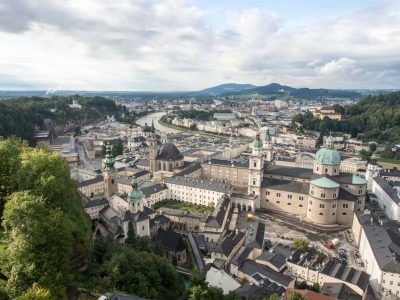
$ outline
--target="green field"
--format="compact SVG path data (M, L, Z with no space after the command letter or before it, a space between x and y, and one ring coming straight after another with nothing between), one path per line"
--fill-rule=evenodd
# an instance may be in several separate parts
M381 158L379 160L378 158L378 163L382 165L384 169L385 168L392 168L396 167L399 168L400 166L400 160L391 159L387 159Z
M157 209L163 207L176 209L201 213L205 213L210 215L214 212L214 207L208 206L197 205L195 204L173 200L166 200L159 202L154 205L154 209Z

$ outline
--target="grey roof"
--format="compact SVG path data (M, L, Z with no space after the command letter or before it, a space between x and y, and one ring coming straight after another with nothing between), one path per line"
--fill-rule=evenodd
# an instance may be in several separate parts
M399 204L400 202L400 198L398 193L396 189L387 181L382 177L378 176L372 179L385 191L385 193L397 204Z
M267 279L272 282L274 282L284 287L288 287L288 285L292 282L292 278L291 277L275 271L267 266L257 263L249 259L245 261L244 261L240 267L239 268L240 271L254 278L254 276L260 276Z
M158 155L157 154L157 159L162 160L166 160L170 161L181 160L183 159L183 157L179 150L177 148L173 143L165 143L162 148Z
M310 184L307 182L302 182L279 179L271 178L265 177L262 182L262 187L269 189L284 191L292 192L296 193L307 194L309 193L309 188Z
M169 177L164 179L164 182L174 184L192 187L195 188L209 190L228 194L231 190L231 185L227 183L222 183L214 181L197 179L190 178L186 178L181 176L176 176L174 177Z
M86 186L97 183L102 182L104 180L103 176L97 176L94 178L83 181L78 182L77 185L79 187Z
M164 184L156 183L156 184L142 188L140 188L140 189L145 196L146 198L152 195L153 194L155 194L167 189L167 188Z
M340 200L353 201L357 201L358 197L354 195L344 189L340 187L339 190L338 199Z
M92 199L86 200L84 204L84 208L89 208L104 205L108 205L109 202L108 201L106 198L102 197L103 198Z
M381 270L387 272L400 273L400 263L395 258L393 254L400 255L400 250L398 245L393 242L385 228L377 226L370 224L364 224L363 229L365 233L373 252L376 259Z
M213 250L213 252L224 254L225 256L229 256L233 249L237 246L240 241L244 239L245 234L241 231L237 232L228 230L225 233L218 241L216 246Z
M270 252L268 251L264 251L263 253L256 258L256 260L259 260L268 262L272 265L276 267L277 269L281 269L286 263L286 259L285 256L279 253Z
M253 248L245 246L244 246L239 249L239 250L235 255L230 263L236 266L240 266L246 259L248 259L251 254L251 253L253 250Z
M295 177L305 179L310 179L312 174L313 174L313 170L311 169L295 167L289 167L272 165L267 168L264 169L264 174L268 175L269 174L270 174L278 176L282 176Z
M365 272L342 264L336 260L331 259L322 267L321 273L340 280L353 284L364 290L367 288L370 276Z
M257 221L255 222L249 222L249 224L246 230L246 240L245 242L246 246L254 247L255 248L262 249L263 247L264 238L265 230L265 224Z
M273 251L276 253L281 254L287 259L296 257L301 252L299 249L295 249L293 248L289 245L281 244L283 243L278 243L273 247Z
M136 143L140 142L144 142L147 140L142 136L136 136L134 137L130 140Z
M162 246L168 250L175 252L180 252L186 249L185 243L183 242L182 238L179 234L172 231L168 231L161 229L159 229L157 233L156 238L161 244Z
M138 166L148 167L149 165L149 160L147 159L139 159L135 164Z
M379 172L380 175L383 176L400 176L400 170L395 168L391 169L381 169Z
M246 161L230 160L221 159L211 158L213 159L209 159L206 163L208 163L218 165L232 166L238 168L248 168L249 166L249 162L247 159Z
M177 174L177 176L182 176L182 177L186 175L188 175L197 170L201 169L201 164L199 163L194 163L194 164L189 166L189 167L186 168L182 171Z
M226 215L229 211L228 207L231 200L227 197L223 197L218 201L217 205L214 210L213 215L207 217L205 226L210 227L216 228L220 228L223 224Z

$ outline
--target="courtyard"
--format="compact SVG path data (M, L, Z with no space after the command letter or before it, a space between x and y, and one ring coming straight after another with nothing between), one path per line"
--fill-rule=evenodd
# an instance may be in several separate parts
M208 215L212 215L214 208L213 206L204 206L191 203L178 201L177 200L167 199L169 200L164 200L155 204L152 208L156 210L162 207L163 207L182 210L208 214Z

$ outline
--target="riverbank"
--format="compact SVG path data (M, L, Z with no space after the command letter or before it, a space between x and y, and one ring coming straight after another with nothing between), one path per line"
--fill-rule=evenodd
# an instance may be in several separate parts
M165 127L167 127L178 131L185 132L189 132L194 134L198 134L200 135L219 139L228 138L228 136L224 135L218 135L202 131L196 130L191 130L187 128L171 124L167 122L163 119L164 116L158 120L158 122L159 124Z

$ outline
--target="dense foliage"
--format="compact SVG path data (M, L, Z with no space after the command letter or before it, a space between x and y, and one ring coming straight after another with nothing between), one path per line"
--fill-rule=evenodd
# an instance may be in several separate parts
M322 120L316 119L311 112L297 115L293 120L293 127L302 130L309 130L318 131L322 133L329 131L334 131L348 133L353 137L357 137L366 140L373 140L379 142L400 142L400 92L396 92L387 95L369 96L354 104L343 107L346 118L340 121L330 119L326 118Z
M5 233L7 245L1 253L0 262L0 278L7 278L0 282L0 288L13 299L27 293L51 294L49 298L62 299L65 295L65 287L73 271L81 267L87 259L90 233L90 224L83 210L82 202L76 192L76 187L69 174L69 169L59 153L51 153L45 150L29 148L26 144L18 140L1 140L0 145L0 168L2 173L0 177L0 200L4 209L0 213Z
M50 119L58 126L64 127L67 125L79 131L79 127L86 123L104 119L108 115L116 115L117 118L121 117L129 119L130 115L129 111L123 106L117 106L114 101L106 98L96 96L92 97L85 97L77 95L69 97L59 96L54 96L50 98L38 97L23 97L0 101L0 136L6 137L15 136L23 138L33 145L34 135L36 128L43 128L45 119ZM74 99L83 107L80 109L75 109L70 107Z
M107 239L100 237L96 241L93 247L93 260L88 269L83 275L83 285L88 288L97 290L101 292L114 291L118 291L150 299L179 299L183 293L183 282L171 264L159 255L161 249L154 245L150 239L136 237L130 238L125 245L120 244L116 244Z

